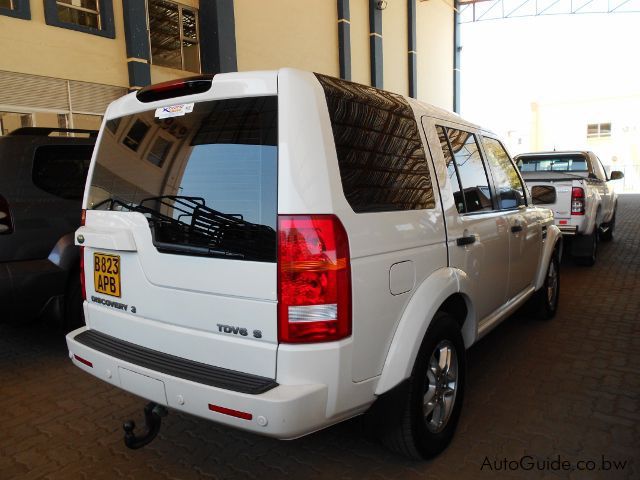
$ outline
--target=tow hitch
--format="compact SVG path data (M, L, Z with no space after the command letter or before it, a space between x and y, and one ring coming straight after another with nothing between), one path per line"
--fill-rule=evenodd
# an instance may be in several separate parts
M153 402L149 402L144 408L145 424L147 431L144 435L138 437L133 432L136 426L134 420L129 420L122 425L125 432L124 441L125 445L131 449L139 449L150 443L157 435L161 426L162 417L167 416L168 412L166 408Z

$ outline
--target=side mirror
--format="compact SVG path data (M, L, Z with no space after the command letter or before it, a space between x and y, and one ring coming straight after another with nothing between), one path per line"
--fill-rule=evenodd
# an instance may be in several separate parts
M610 175L610 180L616 180L621 179L624 177L624 173L620 171L612 171Z
M556 202L556 191L554 187L548 186L543 186L540 185L531 187L531 194L534 205L539 205L552 204Z

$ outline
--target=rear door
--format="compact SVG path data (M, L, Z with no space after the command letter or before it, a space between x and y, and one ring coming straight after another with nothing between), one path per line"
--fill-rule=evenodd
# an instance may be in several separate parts
M267 377L275 377L277 339L276 288L277 96L265 96L214 100L152 108L109 120L102 132L86 202L86 225L78 233L84 236L89 326L109 335L155 350L207 364Z
M508 295L509 299L516 297L522 291L534 285L534 278L538 268L541 251L541 227L539 221L537 209L528 204L523 183L517 169L511 160L503 145L496 139L483 136L482 143L489 168L493 178L499 209L503 211L509 225L509 274Z
M509 250L508 225L501 212L494 207L492 188L480 153L479 138L470 128L423 116L423 123L426 132L435 132L435 136L426 134L435 164L446 165L446 175L438 175L446 221L449 265L463 271L468 275L475 290L473 301L478 320L482 320L504 304L507 293Z

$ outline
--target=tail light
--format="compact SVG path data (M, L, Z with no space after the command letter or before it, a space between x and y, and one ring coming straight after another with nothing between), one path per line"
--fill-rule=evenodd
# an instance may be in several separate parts
M579 187L572 187L571 208L571 215L585 215L585 196L583 188Z
M338 218L332 215L279 215L278 220L278 309L279 341L285 343L309 343L335 341L351 335L351 282L348 238L345 230Z
M13 226L13 222L9 205L6 199L0 194L0 235L13 233L14 229Z
M85 283L84 252L84 246L80 246L80 281L83 301L86 300L86 287ZM86 211L87 210L83 209L81 215L81 226L84 226L86 221Z

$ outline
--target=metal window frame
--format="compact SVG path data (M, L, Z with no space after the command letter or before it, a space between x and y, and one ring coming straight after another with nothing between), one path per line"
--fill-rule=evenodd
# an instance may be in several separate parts
M71 4L58 0L56 0L56 6L60 6L74 10L86 13L93 14L97 16L97 27L88 27L85 25L76 24L82 27L102 29L102 16L100 10L100 1L96 0L96 10L91 9Z
M193 73L202 73L202 68L200 54L200 36L199 13L198 8L185 5L172 0L147 0L147 29L149 40L149 49L151 50L151 34L149 10L149 2L155 1L169 3L175 5L178 10L179 38L180 46L180 60L181 70L183 71L194 72L191 70L186 70L185 67L184 42L186 40L198 46L198 69ZM193 13L195 17L195 22L196 38L184 37L183 10L187 10ZM149 51L150 64L168 68L176 68L158 64L154 62L152 52Z
M30 6L29 0L10 0L10 7L0 7L0 15L7 16L20 19L29 20L31 19Z
M44 0L45 22L49 25L108 38L115 39L115 26L113 6L113 0L97 0L99 23L99 28L86 26L60 20L57 9L59 5L82 11L95 13L93 10L71 5L65 3L61 4L56 0Z

